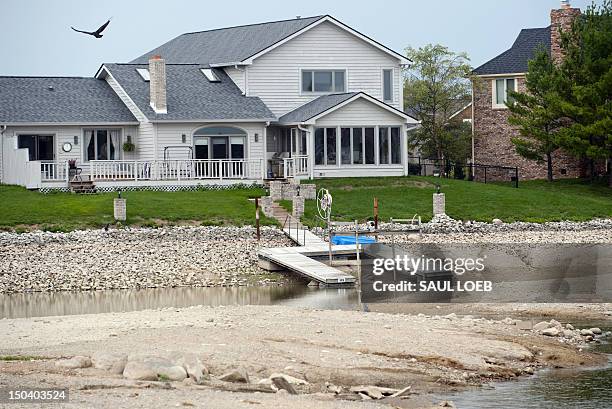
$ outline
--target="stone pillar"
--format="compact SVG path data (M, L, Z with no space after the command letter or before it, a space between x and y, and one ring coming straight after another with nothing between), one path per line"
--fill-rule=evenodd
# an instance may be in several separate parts
M260 197L260 206L263 213L266 217L272 217L272 209L273 201L271 196Z
M282 198L285 200L292 200L297 194L299 188L298 185L297 185L290 183L284 183L282 186Z
M292 216L298 219L304 214L304 207L305 201L303 196L294 196L292 199Z
M271 181L270 184L270 196L274 202L282 199L283 197L283 183L280 181Z
M445 194L443 193L434 193L433 196L433 213L434 217L438 215L444 215L445 213Z
M300 196L304 197L305 200L312 200L316 199L316 185L314 184L301 184L300 187Z
M118 221L125 221L126 219L126 199L119 198L115 198L114 201L114 219Z

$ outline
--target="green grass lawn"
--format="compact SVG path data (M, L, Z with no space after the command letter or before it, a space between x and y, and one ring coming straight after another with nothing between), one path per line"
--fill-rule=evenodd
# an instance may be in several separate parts
M379 198L379 218L384 221L390 218L410 218L416 213L426 221L432 217L432 195L438 182L446 196L446 209L449 216L461 220L491 221L494 217L507 221L533 221L586 220L598 217L612 217L612 190L603 185L592 185L580 180L564 180L551 183L543 181L524 181L518 189L505 185L487 184L456 180L413 176L409 177L316 179L317 186L329 189L333 196L333 220L351 221L356 219L362 221L373 218L373 197ZM264 195L264 190L257 188L250 189L185 191L179 192L154 192L150 191L124 192L123 197L127 199L128 225L157 226L167 224L237 225L254 224L254 204L249 198ZM0 229L28 230L35 228L66 231L81 228L97 228L113 222L113 199L118 196L114 193L92 195L78 195L66 193L44 194L13 186L0 185ZM322 225L316 214L315 201L307 201L304 222L309 225ZM276 224L273 220L262 216L262 224ZM290 209L291 201L282 201L281 205Z
M255 221L254 203L247 199L266 194L262 188L245 189L162 192L145 191L123 192L123 197L127 199L127 225L155 226L168 223L173 224L184 223L210 225L254 225ZM14 186L0 185L0 229L29 230L35 226L44 230L65 231L81 228L93 228L100 227L113 222L113 199L118 196L115 192L93 195L81 195L62 193L43 194ZM274 220L262 217L261 224L275 224Z
M548 221L573 220L578 221L601 217L612 217L612 189L602 185L592 185L580 180L562 180L551 183L544 181L522 181L518 189L505 185L488 184L440 178L411 176L407 177L323 179L316 180L317 188L323 187L328 188L333 197L333 205L332 216L334 220L352 221L356 219L362 221L373 218L373 200L376 196L379 201L379 216L381 220L388 221L390 217L399 218L410 218L416 213L426 221L432 217L432 195L435 191L435 183L441 183L441 191L446 194L446 211L449 216L461 220L491 221L495 217L507 222L518 221L543 222ZM304 222L309 225L321 225L320 219L316 215L315 201L307 201Z

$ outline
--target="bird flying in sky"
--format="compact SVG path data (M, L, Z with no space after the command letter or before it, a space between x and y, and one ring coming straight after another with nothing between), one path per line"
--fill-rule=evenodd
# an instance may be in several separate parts
M71 26L72 30L76 31L77 32L86 34L94 36L96 38L100 38L104 36L100 33L102 33L110 23L111 19L107 19L109 20L105 23L95 31L91 32L79 30Z

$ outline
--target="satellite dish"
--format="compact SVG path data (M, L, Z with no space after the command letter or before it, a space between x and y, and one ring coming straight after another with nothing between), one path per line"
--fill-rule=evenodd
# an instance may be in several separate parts
M331 213L332 203L332 196L327 189L321 188L317 194L317 207L318 213L320 218L326 221L329 221Z

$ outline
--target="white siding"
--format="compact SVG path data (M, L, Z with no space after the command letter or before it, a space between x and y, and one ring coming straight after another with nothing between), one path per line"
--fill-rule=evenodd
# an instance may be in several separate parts
M118 96L132 113L139 122L143 122L148 121L144 114L140 110L123 89L110 75L106 75L105 79Z
M228 123L218 124L208 123L204 124L200 123L188 123L170 124L158 123L156 125L157 129L158 159L163 159L164 155L164 148L167 146L178 146L193 147L193 133L198 129L205 126L213 126L211 125L236 127L246 131L248 135L248 140L246 150L246 157L252 159L264 158L264 143L263 139L264 127L264 123L238 123L234 124ZM182 134L186 134L186 142L182 144ZM255 134L258 134L258 141L255 143Z
M243 68L238 69L233 67L227 67L224 69L227 74L232 80L240 89L244 94L245 91L245 80L244 82L245 76L245 69Z
M85 159L85 152L86 148L84 145L83 130L89 128L109 128L122 130L122 143L125 141L126 135L130 134L138 147L138 128L135 126L109 126L105 125L95 126L66 126L58 125L56 126L29 126L9 127L5 133L4 137L5 141L4 157L7 158L14 153L14 149L18 146L17 136L20 134L41 135L54 135L54 161L59 162L65 162L71 159L77 159L77 166L83 168L84 172L88 170L89 166ZM120 157L127 159L136 159L138 151L133 154L124 153L120 145ZM72 143L72 150L69 152L63 152L62 145L66 142ZM74 144L75 135L79 144Z
M301 94L300 69L347 69L348 92L363 91L376 98L382 100L382 69L393 68L394 72L393 90L394 101L389 104L401 109L400 86L400 71L399 60L370 45L360 39L328 22L325 22L258 58L248 68L248 96L259 96L277 116L281 115L317 97L318 95Z
M314 165L313 172L313 177L358 177L381 176L401 176L405 174L406 157L404 148L406 145L404 127L405 119L367 100L360 98L317 120L313 129L317 127L336 127L338 154L340 145L340 127L363 127L367 126L375 128L375 138L374 147L376 164L379 162L378 126L395 126L400 127L400 144L402 164L349 165L342 164L338 159L337 165ZM314 142L312 142L311 151L314 151Z
M406 121L401 117L364 99L360 98L344 106L317 120L315 126L321 126L356 125L362 126L369 125L373 126L378 125L400 125Z
M133 142L136 146L135 153L136 158L143 160L153 160L155 157L156 144L155 143L155 127L152 123L146 122L142 122L138 127L138 138Z

